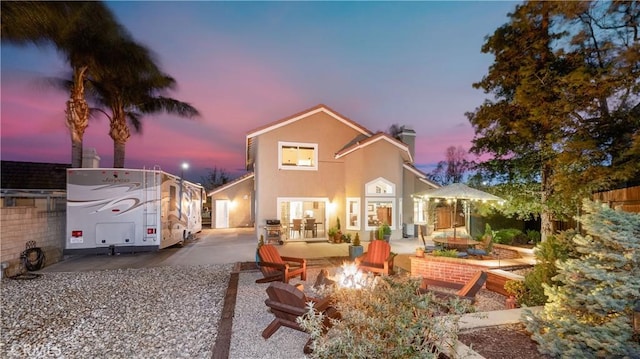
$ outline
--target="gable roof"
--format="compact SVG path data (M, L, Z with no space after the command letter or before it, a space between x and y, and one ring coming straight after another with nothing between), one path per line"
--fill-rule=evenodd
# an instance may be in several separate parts
M0 189L7 189L66 190L66 172L67 168L71 168L71 164L50 163L7 161L2 160L0 169L1 177Z
M246 136L246 166L248 170L253 160L251 157L253 144L253 140L255 137L274 130L283 127L320 112L325 113L360 133L362 135L369 138L373 134L371 131L334 110L323 104L320 104L298 113L257 128L249 132Z
M255 174L251 172L235 179L234 180L214 189L211 192L207 193L207 197L211 196L219 192L221 192L242 182L246 180L254 178Z
M408 163L404 163L403 167L416 175L416 176L420 181L433 187L433 188L437 188L441 187L440 185L428 179L426 174L417 168L412 164Z
M285 118L260 127L251 131L247 135L247 139L251 138L287 125L320 112L324 112L339 121L359 132L367 136L371 136L372 132L359 124L353 121L323 104L319 104L311 108Z
M379 132L374 135L368 138L356 142L351 144L334 155L336 159L340 158L359 149L366 147L374 143L381 141L385 141L399 148L405 155L405 162L413 163L413 159L408 146L404 143L394 138L387 134L382 132Z

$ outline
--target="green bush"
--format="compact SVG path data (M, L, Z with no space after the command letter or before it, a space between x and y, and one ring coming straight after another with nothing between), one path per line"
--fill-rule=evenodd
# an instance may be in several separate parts
M529 240L529 242L536 245L541 242L541 234L539 231L535 230L527 230L525 233Z
M457 258L458 256L458 251L454 249L447 250L443 249L441 250L435 250L432 252L433 256L439 256Z
M532 271L525 275L523 284L524 288L517 287L517 285L513 284L514 292L509 294L514 295L519 303L528 306L534 306L543 305L548 301L544 291L544 285L559 285L559 282L552 280L558 272L557 264L563 262L571 256L578 256L572 250L571 240L575 234L574 230L569 230L550 237L544 242L539 243L534 250L537 262Z
M455 315L470 311L472 307L457 299L443 300L436 297L431 293L418 295L419 280L408 276L400 277L380 276L375 287L357 290L341 288L335 290L332 295L335 300L335 307L341 313L342 319L334 322L331 328L323 334L323 315L314 311L312 305L306 314L297 320L301 327L311 334L312 341L310 346L313 351L308 357L315 358L438 358L440 354L450 349L450 343L455 343L457 336L459 316Z
M499 230L494 233L493 242L508 245L514 244L514 238L518 236L524 236L524 234L521 230L513 228L503 229Z

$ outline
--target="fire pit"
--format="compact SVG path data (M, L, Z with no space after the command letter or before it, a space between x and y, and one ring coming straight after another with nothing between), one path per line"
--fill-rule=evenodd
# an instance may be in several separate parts
M346 288L359 289L367 287L371 287L375 286L375 276L369 272L365 273L358 269L358 266L354 263L344 262L341 268L341 272L337 274L337 283L339 287Z

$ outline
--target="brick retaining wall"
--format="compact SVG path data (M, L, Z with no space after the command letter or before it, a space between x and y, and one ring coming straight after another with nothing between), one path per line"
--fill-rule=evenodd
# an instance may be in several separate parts
M409 257L411 262L411 276L418 277L426 277L432 279L462 284L466 284L478 271L500 268L501 264L494 259L506 260L510 259L521 258L520 253L516 250L512 249L508 246L497 244L493 245L493 255L487 257L483 256L483 259L463 259L440 256L426 255L421 258L413 256ZM486 260L490 258L495 260Z
M471 279L473 275L479 271L488 269L486 266L474 263L479 261L437 256L426 255L422 258L411 256L411 275L417 277L425 277L433 279L462 284L466 284Z

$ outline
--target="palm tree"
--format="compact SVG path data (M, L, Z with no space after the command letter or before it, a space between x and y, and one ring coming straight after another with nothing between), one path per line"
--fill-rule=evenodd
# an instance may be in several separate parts
M88 124L90 110L85 97L85 83L90 73L101 66L101 59L96 53L105 53L107 44L114 39L128 36L116 21L110 10L100 2L22 2L6 1L1 3L1 18L2 28L0 34L2 40L21 45L32 43L39 45L46 44L53 44L69 63L73 72L69 98L66 104L66 124L70 131L72 147L72 167L82 167L83 136Z
M112 47L109 56L104 57L113 60L108 66L103 67L95 75L92 82L92 98L99 107L95 109L101 112L109 118L110 124L109 134L114 143L114 168L120 168L124 167L126 143L131 136L129 122L137 132L141 132L142 127L141 118L146 114L164 112L190 118L200 115L198 111L189 104L162 95L175 87L176 81L159 69L151 53L143 46L132 41L126 40L120 42ZM109 110L110 114L105 109Z

